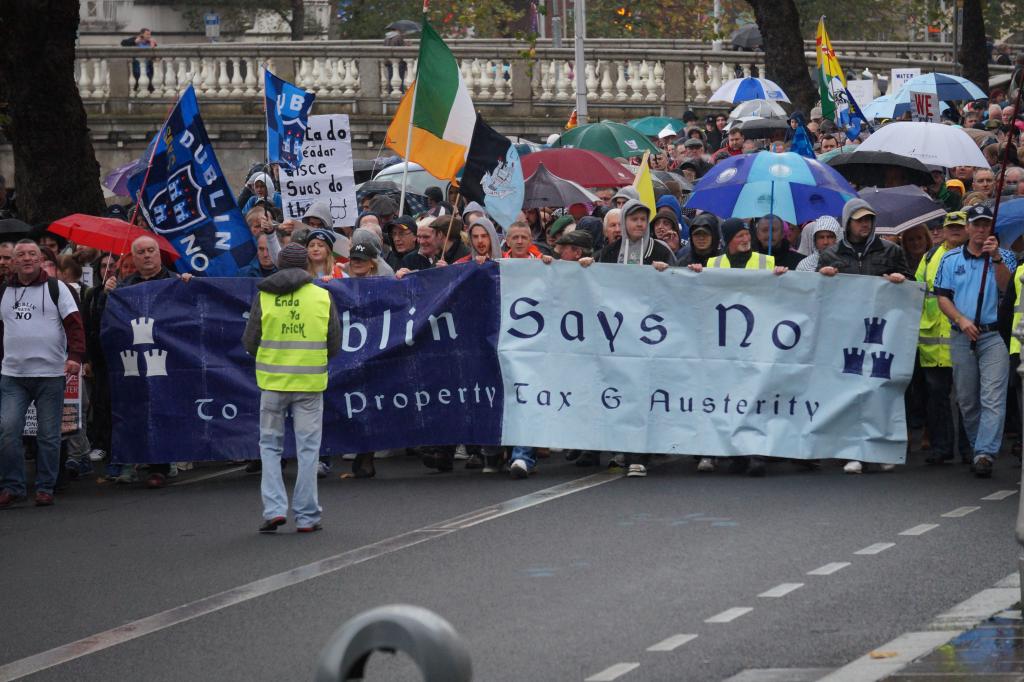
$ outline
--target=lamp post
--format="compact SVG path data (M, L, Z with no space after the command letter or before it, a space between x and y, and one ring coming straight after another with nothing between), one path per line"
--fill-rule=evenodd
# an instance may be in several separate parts
M576 91L576 108L578 125L582 125L588 122L586 73L585 68L584 43L586 36L586 15L585 0L574 0L574 11L573 15L574 27L574 79Z

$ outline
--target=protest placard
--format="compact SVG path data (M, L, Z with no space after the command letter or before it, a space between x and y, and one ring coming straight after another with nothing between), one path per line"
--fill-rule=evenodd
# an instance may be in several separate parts
M914 121L936 122L941 122L940 115L940 105L937 93L915 91L911 91L910 96L911 108L912 116Z
M874 99L874 84L872 80L866 79L862 80L847 80L847 89L854 100L859 107L864 107Z
M73 375L67 375L64 396L61 431L62 436L77 432L82 426L81 373ZM27 410L23 436L37 436L38 421L34 401Z
M358 213L353 168L349 119L348 114L310 115L302 151L302 162L296 170L281 169L280 174L284 218L299 220L314 201L325 200L329 202L335 227L352 226Z
M887 90L887 94L892 95L896 94L906 82L922 74L920 68L893 68L891 71L889 85Z

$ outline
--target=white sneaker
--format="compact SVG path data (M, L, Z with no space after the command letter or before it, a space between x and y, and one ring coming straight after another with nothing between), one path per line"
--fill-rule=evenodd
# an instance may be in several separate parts
M455 460L466 460L469 456L465 446L460 444L456 446L454 457Z
M896 466L895 464L881 464L879 469L883 472L891 472L895 470Z
M322 461L317 461L317 478L326 478L330 473L331 469L330 465Z
M861 474L863 470L862 463L858 461L849 461L843 468L844 472L848 474Z
M343 461L354 461L356 458L356 453L347 453L340 456Z
M195 469L195 463L190 461L186 462L178 462L177 467L179 471L187 471Z
M626 476L629 477L647 477L647 471L645 466L641 464L630 464Z
M704 457L699 460L697 467L697 472L713 472L715 469L715 464L713 459L708 457Z
M179 475L179 471L178 467L176 463L170 463L168 469L167 478L175 478Z
M93 462L97 462L101 461L106 458L107 454L105 450L99 449L92 449L88 454L89 460Z
M527 478L530 472L526 464L523 460L514 460L510 466L510 474L513 479L523 479Z

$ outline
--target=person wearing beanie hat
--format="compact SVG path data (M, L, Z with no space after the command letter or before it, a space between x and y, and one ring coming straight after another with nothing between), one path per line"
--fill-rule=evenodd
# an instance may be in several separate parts
M323 288L313 284L311 275L305 269L308 258L305 247L292 242L284 247L278 257L279 271L257 283L258 294L252 304L242 340L246 352L255 357L256 382L261 391L259 444L262 467L261 495L263 504L263 522L257 530L261 533L273 533L287 523L288 499L281 471L286 415L291 412L296 442L297 473L291 506L297 531L304 533L321 530L321 512L317 492L317 471L323 423L323 395L328 383L328 358L338 353L341 347L341 326L331 295Z
M663 270L674 263L674 256L667 246L652 237L649 223L650 209L637 199L632 199L622 206L621 213L621 234L620 238L607 244L596 259L598 262L611 263L654 265L656 269Z
M424 195L428 200L428 211L444 201L444 194L441 188L437 186L429 186L424 191Z
M786 272L787 268L776 265L773 257L764 254L754 253L752 249L752 237L749 225L746 221L738 218L730 218L721 223L720 229L725 252L708 260L707 267L762 270L773 270L777 275ZM691 264L687 267L699 273L702 268L699 264Z
M392 221L396 216L398 211L398 207L394 200L384 194L380 194L373 197L370 202L368 212L376 215L380 224L386 224Z
M721 237L718 218L710 213L701 213L692 222L690 228L690 242L682 249L676 264L681 267L695 264L706 266L709 259L720 254Z
M674 211L669 206L658 210L651 222L652 229L656 238L666 245L672 252L674 258L682 252L682 245L678 219Z
M309 231L305 246L308 252L308 272L321 281L328 281L345 277L342 264L337 261L333 252L334 243L337 237L333 230L329 229L316 228Z
M559 237L566 231L572 231L575 227L575 220L572 215L563 215L554 220L545 232L545 239L548 246L553 248Z

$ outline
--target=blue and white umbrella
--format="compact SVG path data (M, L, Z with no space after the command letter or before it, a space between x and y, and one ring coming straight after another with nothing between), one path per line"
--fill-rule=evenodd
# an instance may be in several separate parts
M824 215L839 216L846 201L856 196L856 191L839 173L827 165L791 152L782 153L760 152L731 157L718 163L698 182L686 204L686 208L702 209L723 218L731 217L750 218L773 214L790 223L801 224Z
M958 101L983 99L988 96L982 89L967 79L958 76L940 73L930 73L921 75L906 81L900 90L895 93L897 100L905 90L908 102L910 91L936 93L940 100L947 100Z
M889 119L900 117L911 109L910 100L910 90L904 88L894 95L879 96L861 110L868 120ZM947 111L949 106L946 102L940 100L940 111Z
M713 104L735 105L744 101L758 99L790 103L789 98L777 84L768 79L748 77L730 80L724 84L709 98L708 103Z
M1024 236L1024 199L1014 199L1000 204L995 228L995 232L1001 246L1008 249L1019 237Z

